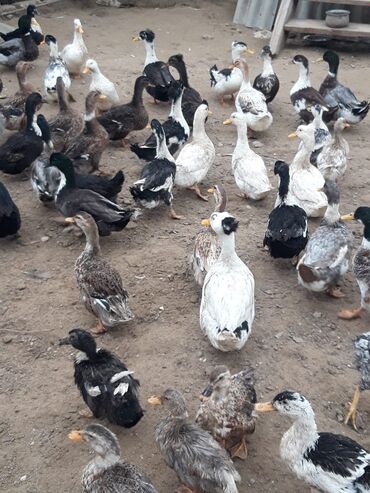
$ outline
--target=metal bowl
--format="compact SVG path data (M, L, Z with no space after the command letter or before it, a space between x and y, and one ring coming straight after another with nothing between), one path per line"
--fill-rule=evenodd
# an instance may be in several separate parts
M327 26L331 28L341 28L346 27L349 25L349 21L350 11L346 10L338 9L332 9L334 10L330 10L326 11L326 17L325 21L326 25Z

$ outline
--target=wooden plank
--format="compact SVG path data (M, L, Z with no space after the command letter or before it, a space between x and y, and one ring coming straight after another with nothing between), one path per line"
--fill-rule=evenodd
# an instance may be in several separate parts
M355 5L365 7L370 7L370 1L368 0L351 0L343 2L339 2L336 0L310 0L310 1L319 3L329 3L336 4L351 5Z
M324 21L313 19L292 19L285 24L285 31L292 32L319 34L329 34L334 36L332 37L370 37L370 24L356 23L350 23L346 28L331 28L326 26Z
M293 0L281 0L281 2L276 18L274 27L270 41L270 48L273 54L278 54L283 47L285 43L287 35L285 31L284 27L287 21L290 17L292 13L293 7Z

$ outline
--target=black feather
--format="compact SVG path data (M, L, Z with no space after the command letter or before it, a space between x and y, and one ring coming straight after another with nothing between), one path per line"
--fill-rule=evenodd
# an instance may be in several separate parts
M19 211L17 207L13 201L9 193L4 184L0 182L0 238L16 234L20 228L21 224L21 219Z

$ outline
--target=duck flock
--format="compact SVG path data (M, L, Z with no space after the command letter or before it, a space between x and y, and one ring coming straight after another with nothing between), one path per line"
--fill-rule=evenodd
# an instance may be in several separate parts
M214 348L222 352L242 351L251 335L255 314L255 283L253 273L237 255L234 243L239 221L227 211L227 194L222 182L205 191L200 188L215 160L215 147L205 128L211 110L197 90L190 86L183 54L174 54L166 63L157 59L154 45L155 33L147 28L132 39L143 44L146 54L143 71L138 67L131 101L122 104L115 86L88 55L80 19L73 20L74 38L60 51L55 36L42 33L35 6L29 5L14 31L1 35L0 64L16 71L20 89L0 105L0 131L5 135L0 150L0 172L9 175L29 174L35 194L41 202L54 204L67 226L81 230L87 242L75 265L75 276L83 304L98 320L91 332L76 327L61 342L78 350L74 364L75 382L88 409L83 414L94 418L94 423L68 434L73 442L86 442L95 453L82 475L83 491L90 493L154 493L158 491L144 472L121 457L118 439L100 420L128 428L135 426L144 416L139 394L139 382L117 355L97 346L97 336L134 318L121 275L101 253L100 236L121 233L130 221L139 221L147 208L166 207L172 219L182 219L175 209L177 188L191 189L204 202L213 194L215 209L196 234L189 266L202 292L199 316L200 329ZM349 147L343 133L347 127L360 124L369 111L370 103L358 100L352 91L338 81L339 56L333 51L326 51L323 56L329 71L318 91L310 85L308 58L298 54L293 59L299 75L289 94L292 105L302 122L291 136L299 139L298 151L290 164L278 159L273 167L279 183L275 207L266 213L266 232L261 241L271 257L290 260L302 287L341 299L340 279L351 267L359 287L359 308L342 310L337 316L352 320L370 310L370 207L359 206L352 214L339 215L340 188L344 183ZM284 390L267 403L257 402L253 368L247 366L233 376L225 365L213 368L201 397L195 421L189 418L184 397L174 388L148 399L148 404L164 406L164 415L155 429L155 440L166 464L176 472L180 483L178 493L236 493L244 490L234 460L248 458L246 436L255 431L257 414L272 411L289 416L294 423L281 439L281 458L299 479L326 493L370 493L370 453L347 436L317 431L314 412L308 400L297 391ZM243 41L232 42L232 65L220 70L215 64L209 70L211 91L222 105L225 97L234 99L236 111L223 123L236 126L237 143L231 158L231 170L243 201L260 201L273 192L263 158L251 148L248 141L273 126L272 102L279 93L279 79L272 65L272 55L268 45L261 50L263 69L251 84L247 54L252 52ZM110 177L99 172L99 164L112 140L123 146L129 133L147 128L147 139L128 148L143 162L141 173L129 188L133 206L127 209L117 203L125 177L122 170ZM356 412L362 390L370 389L370 331L355 339L355 364L361 375L345 422L356 428ZM5 186L0 181L0 237L13 237L21 228L21 215ZM42 42L49 46L49 61L45 65L43 94L37 93L28 78ZM74 107L73 86L82 73L91 75L83 117ZM143 99L144 89L157 102L169 103L170 111L166 121L150 120ZM353 234L346 228L346 220L356 220L363 225L363 239L354 254ZM39 112L45 102L56 105L55 116L48 120ZM323 218L314 232L308 227L310 218Z

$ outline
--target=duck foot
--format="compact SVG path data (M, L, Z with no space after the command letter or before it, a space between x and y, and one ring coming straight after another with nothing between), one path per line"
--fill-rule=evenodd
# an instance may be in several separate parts
M97 325L93 328L91 330L92 333L97 334L102 334L107 332L107 328L105 327L104 326L100 320L98 320Z
M348 320L352 320L358 318L360 318L364 312L364 310L361 306L361 308L349 310L343 310L338 313L338 317L342 319Z
M196 195L201 199L207 202L208 202L208 197L203 195L201 192L198 184L192 185L194 186L189 187L189 190L191 190L195 191Z
M339 287L332 287L327 290L327 294L332 297L336 299L344 298L346 296L341 290Z
M351 403L350 404L350 408L348 413L343 423L347 425L349 421L350 421L354 429L358 432L357 423L356 425L357 409L360 397L360 390L357 386Z
M241 441L231 448L229 452L230 452L231 458L237 457L243 460L247 459L248 453L247 447L244 435L241 440Z
M93 418L94 416L92 412L88 409L82 409L78 411L79 416L87 418Z
M183 219L183 216L177 215L177 213L175 212L173 208L171 208L169 214L170 218L174 219L179 220Z

